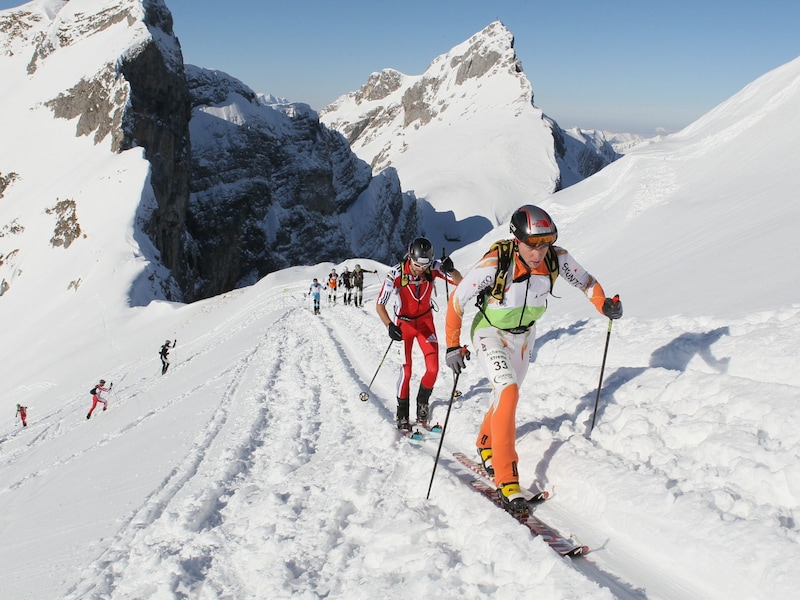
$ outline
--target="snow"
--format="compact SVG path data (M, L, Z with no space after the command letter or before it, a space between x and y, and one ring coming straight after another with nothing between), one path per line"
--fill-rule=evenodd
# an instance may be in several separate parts
M137 230L136 213L147 208L147 166L138 149L115 156L39 106L54 89L35 74L15 94L4 88L0 174L18 173L0 201L2 227L18 219L25 231L0 235L1 274L12 286L0 299L0 326L7 351L0 368L8 419L0 424L0 598L144 598L480 598L516 595L557 600L792 598L800 587L800 413L800 313L796 194L800 176L794 164L800 59L763 76L681 133L638 148L596 175L542 202L558 222L561 243L624 303L625 316L611 327L578 292L560 281L537 333L537 343L517 414L521 483L543 486L554 494L535 514L592 549L586 557L565 560L470 488L451 453L470 453L489 395L489 383L473 361L455 384L443 364L432 401L433 421L445 422L451 390L457 387L430 496L426 498L437 451L436 441L414 445L394 431L394 386L402 359L371 308L387 266L357 256L344 263L292 268L267 276L255 285L189 305L133 299L152 253ZM323 303L321 316L314 316L304 295L312 279L357 263L368 270L365 309ZM76 198L83 236L67 249L48 245L53 219L44 212L59 198ZM453 255L463 272L507 229L503 225ZM101 377L114 382L108 409L86 420L91 388ZM158 349L166 338L177 339L169 372L161 377ZM594 429L589 433L607 335L609 347ZM27 429L11 416L18 402L29 407ZM367 403L358 399L375 375ZM441 309L434 316L440 333L445 312ZM415 385L421 359L415 352Z

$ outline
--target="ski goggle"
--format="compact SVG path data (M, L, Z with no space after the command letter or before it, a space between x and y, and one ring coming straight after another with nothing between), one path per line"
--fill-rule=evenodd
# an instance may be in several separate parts
M429 266L430 262L424 263L425 264L412 260L411 261L411 265L417 268L418 269L425 269Z
M524 239L516 238L518 242L523 244L533 249L538 249L552 245L557 239L557 234L552 234L548 235L536 235L526 236Z

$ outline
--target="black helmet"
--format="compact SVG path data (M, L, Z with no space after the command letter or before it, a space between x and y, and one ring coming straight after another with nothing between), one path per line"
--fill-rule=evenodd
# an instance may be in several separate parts
M103 379L100 379L99 382L99 384L103 385L104 384L107 382Z
M434 250L432 244L428 239L420 237L415 239L410 245L408 251L409 258L414 262L421 265L428 265L433 261L434 255Z
M524 205L515 211L511 218L510 227L510 231L517 240L530 245L547 244L553 244L557 240L558 234L556 227L548 213L539 207L532 205Z

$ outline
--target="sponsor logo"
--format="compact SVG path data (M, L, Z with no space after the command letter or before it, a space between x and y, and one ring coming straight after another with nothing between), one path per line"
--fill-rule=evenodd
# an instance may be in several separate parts
M577 273L579 269L571 267L568 263L564 262L564 269L561 274L564 278L566 280L571 283L579 281Z
M476 289L481 290L493 284L494 280L494 275L487 275L484 279L475 285Z
M497 375L493 376L492 381L493 385L498 386L505 386L514 383L514 376L510 373L502 373Z

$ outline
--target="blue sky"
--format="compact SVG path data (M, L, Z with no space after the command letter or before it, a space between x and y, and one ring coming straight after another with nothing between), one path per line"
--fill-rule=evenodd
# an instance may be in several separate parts
M796 0L672 0L613 0L604 2L575 0L407 0L401 4L372 0L269 2L262 0L240 0L228 3L208 0L167 0L187 64L224 70L257 91L308 103L317 110L362 85L372 72L391 67L409 75L421 74L433 59L498 19L515 35L515 50L534 89L534 104L566 128L573 126L649 134L663 127L668 133L684 127L758 77L800 55L800 3ZM0 9L23 4L0 1Z

